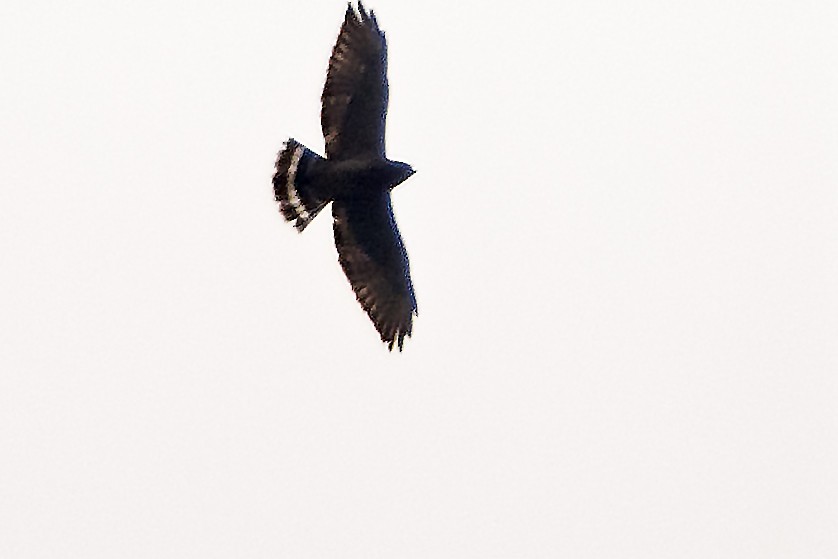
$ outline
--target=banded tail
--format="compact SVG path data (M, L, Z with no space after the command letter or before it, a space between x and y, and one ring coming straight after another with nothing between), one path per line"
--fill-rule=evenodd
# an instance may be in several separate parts
M280 210L287 221L295 221L294 225L301 233L330 200L322 198L316 191L312 181L318 170L314 168L326 160L292 138L285 143L283 149L279 152L275 166L276 170L273 179L275 196L280 205Z

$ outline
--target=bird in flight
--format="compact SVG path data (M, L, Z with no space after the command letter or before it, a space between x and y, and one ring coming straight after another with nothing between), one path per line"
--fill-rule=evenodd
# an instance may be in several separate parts
M384 141L388 94L386 40L372 11L367 13L359 0L357 13L349 3L330 61L322 97L321 124L325 142L325 159L292 138L285 143L276 160L273 187L282 215L301 232L331 201L334 235L339 261L360 304L370 317L382 340L391 351L395 343L402 350L405 336L411 336L413 315L418 313L409 270L408 258L395 221L389 192L415 172L409 164L386 159Z

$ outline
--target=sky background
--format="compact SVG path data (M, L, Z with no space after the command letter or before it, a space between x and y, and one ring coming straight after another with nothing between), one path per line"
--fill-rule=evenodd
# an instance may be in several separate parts
M270 184L276 152L290 135L322 154L318 105L327 64L346 7L342 1L5 1L0 6L0 556L4 558L390 558L830 558L838 555L838 45L838 4L830 1L615 1L509 3L369 0L389 40L388 156L411 163L418 173L394 192L394 208L409 255L420 314L403 353L387 353L339 268L327 212L300 235L279 215Z

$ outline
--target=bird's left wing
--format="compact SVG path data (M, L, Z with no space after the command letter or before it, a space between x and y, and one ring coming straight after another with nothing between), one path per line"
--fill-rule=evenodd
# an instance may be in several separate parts
M408 258L393 216L389 192L383 191L369 198L333 201L334 233L340 263L361 305L370 317L384 342L392 349L395 342L402 349L404 337L411 335L413 315L417 313L417 307L409 272Z
M349 4L336 44L333 49L322 97L321 125L325 141L327 158L336 160L370 156L384 156L385 123L388 101L386 40L372 12L367 13L359 1L357 14Z

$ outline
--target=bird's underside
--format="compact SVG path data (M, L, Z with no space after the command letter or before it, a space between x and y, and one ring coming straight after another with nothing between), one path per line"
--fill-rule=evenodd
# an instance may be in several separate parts
M359 302L390 349L396 344L402 350L404 338L411 335L413 316L418 312L410 277L408 259L392 211L390 190L414 173L409 165L385 159L384 136L388 97L386 42L373 13L367 13L360 1L357 12L349 5L336 43L333 49L322 97L321 124L325 140L326 158L321 157L293 139L288 140L278 156L273 181L275 194L283 216L302 232L326 205L332 203L334 237L340 263Z

